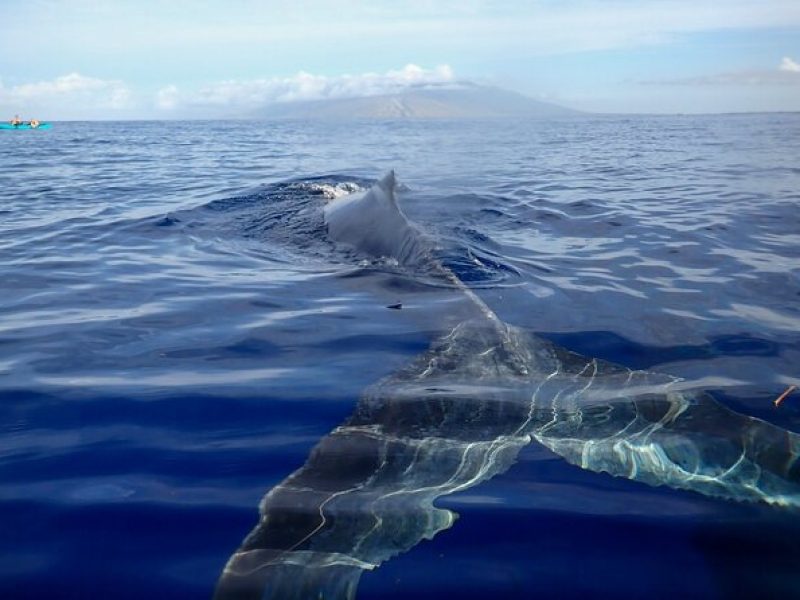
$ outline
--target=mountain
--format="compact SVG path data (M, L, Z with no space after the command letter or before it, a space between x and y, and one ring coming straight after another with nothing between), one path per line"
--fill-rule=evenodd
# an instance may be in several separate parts
M498 88L473 84L410 87L396 93L362 97L278 103L266 107L258 116L262 118L287 119L399 119L530 117L547 117L576 115L580 112L557 105L536 100L518 93Z

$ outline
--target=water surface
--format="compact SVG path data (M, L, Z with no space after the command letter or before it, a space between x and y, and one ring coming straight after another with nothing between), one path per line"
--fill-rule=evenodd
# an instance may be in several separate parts
M398 172L403 210L436 242L445 261L503 320L580 353L684 378L732 409L797 433L800 423L800 396L790 396L778 410L771 401L789 385L800 383L800 168L800 118L796 114L704 117L606 117L524 122L204 123L59 123L50 131L0 132L0 151L5 163L0 209L0 587L4 597L210 597L225 562L257 520L257 506L265 492L303 464L315 443L349 416L364 389L408 364L447 328L450 292L421 274L338 247L327 240L318 213L327 196L367 187L390 168ZM800 521L793 510L721 500L584 471L532 443L507 472L437 503L461 515L453 527L362 576L358 598L591 596L722 597L797 593ZM397 298L405 300L401 311L385 308Z

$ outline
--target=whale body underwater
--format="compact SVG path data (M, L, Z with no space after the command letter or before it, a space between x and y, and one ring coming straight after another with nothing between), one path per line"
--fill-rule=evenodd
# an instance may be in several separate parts
M260 504L260 521L229 560L217 584L215 598L355 598L360 575L453 525L457 514L434 506L437 498L470 488L510 468L522 448L535 440L575 466L656 486L662 485L727 500L758 502L796 509L800 504L800 436L764 421L732 411L702 391L693 390L677 378L582 356L505 322L433 255L429 238L407 219L398 205L394 173L388 174L367 191L337 198L323 208L329 238L368 256L393 258L402 267L420 265L465 298L470 313L408 365L364 391L351 417L319 441L303 466L269 491Z

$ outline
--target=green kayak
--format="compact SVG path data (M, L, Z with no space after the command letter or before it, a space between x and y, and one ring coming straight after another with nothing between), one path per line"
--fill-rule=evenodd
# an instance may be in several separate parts
M4 123L0 123L0 130L19 130L42 129L51 129L51 123L40 123L36 128L32 127L29 123L25 123L17 125L13 125L10 123L6 122Z

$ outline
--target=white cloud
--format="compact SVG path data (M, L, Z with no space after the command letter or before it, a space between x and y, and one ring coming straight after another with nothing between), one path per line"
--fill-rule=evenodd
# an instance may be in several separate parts
M394 93L413 87L437 86L457 83L453 70L447 65L441 65L431 69L426 69L413 64L409 64L398 70L391 70L383 74L369 73L328 77L302 72L290 77L246 80L229 80L206 85L198 90L182 93L174 85L163 88L156 94L156 106L165 110L172 110L184 107L251 109L274 103L371 96Z
M156 105L159 109L166 110L171 110L177 107L180 98L177 86L173 85L169 85L157 91L156 98Z
M725 85L752 86L775 85L783 86L788 85L800 85L800 64L785 56L777 69L750 69L703 75L691 77L641 81L638 83L652 85L692 85L696 86Z
M41 111L49 113L54 110L70 117L78 115L88 115L95 110L124 110L132 107L132 92L123 82L115 80L106 80L84 76L78 73L72 73L49 80L6 87L0 84L0 103L13 107L13 111L28 114L32 111ZM50 114L45 114L44 117L51 118Z
M783 57L782 61L779 68L782 71L794 73L800 73L800 63L796 62L789 57Z

